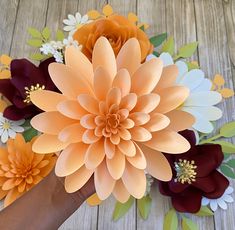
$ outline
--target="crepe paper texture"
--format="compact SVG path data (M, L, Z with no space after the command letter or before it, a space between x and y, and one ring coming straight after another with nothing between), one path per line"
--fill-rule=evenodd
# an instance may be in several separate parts
M9 139L6 147L0 147L0 199L5 197L4 202L4 208L10 204L15 200L31 189L34 185L40 182L43 178L47 176L54 166L57 157L53 154L44 155L42 154L37 154L32 151L32 146L34 139L31 141L26 143L22 135L17 134L15 139Z
M209 79L200 67L199 63L191 58L197 50L198 42L192 41L176 49L174 37L164 32L149 37L146 31L149 25L140 21L136 13L130 12L126 16L116 13L111 5L105 5L101 11L92 9L83 15L77 12L63 20L64 31L57 29L55 35L49 27L40 29L30 27L28 31L30 38L27 42L34 50L30 57L33 61L41 61L37 66L26 59L13 59L5 54L0 56L0 140L0 199L5 198L4 205L8 205L39 182L55 167L56 176L65 177L65 189L69 194L81 189L93 175L96 192L86 200L90 206L102 205L102 201L113 195L117 200L113 213L113 221L117 221L122 217L136 204L140 217L144 220L148 219L154 199L151 191L153 187L157 187L162 195L170 197L171 204L164 218L163 230L181 229L199 229L189 214L201 217L212 217L218 208L227 209L228 205L233 202L232 194L233 190L228 179L235 179L235 161L233 157L235 146L229 139L235 136L235 121L230 121L219 128L217 122L226 113L218 105L225 100L231 100L234 96L234 92L222 76L218 73ZM25 166L29 172L25 175Z

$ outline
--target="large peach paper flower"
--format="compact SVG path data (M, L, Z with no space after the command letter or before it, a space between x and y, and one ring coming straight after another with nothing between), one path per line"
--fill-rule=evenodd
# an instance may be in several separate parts
M91 63L83 53L74 47L66 48L65 59L66 64L54 63L49 66L49 71L52 79L62 94L45 90L32 92L31 100L45 112L34 117L31 122L34 128L44 133L34 143L33 150L39 153L62 151L54 168L58 177L65 177L65 188L67 192L71 193L80 189L94 173L95 188L99 198L104 201L112 192L118 201L125 202L131 195L139 199L144 195L146 188L145 170L154 177L164 181L170 180L172 176L171 167L161 151L175 154L187 151L190 147L189 142L176 132L192 126L194 119L190 114L175 109L182 104L188 95L189 90L182 86L174 86L174 81L178 73L175 64L164 68L161 59L154 59L141 65L141 52L138 40L134 38L128 40L121 49L116 59L112 47L106 38L102 37L97 40L94 48Z
M9 139L7 143L7 147L1 147L0 150L0 200L5 197L4 204L4 208L10 204L15 200L42 180L53 168L55 164L56 158L54 154L45 155L41 154L34 153L32 150L32 145L35 139L35 138L30 142L26 142L21 134L17 134L15 139Z
M144 61L147 55L151 53L153 49L153 45L150 42L145 32L143 31L134 24L129 21L128 19L120 15L114 14L104 18L98 19L91 23L84 25L77 30L73 36L75 40L77 40L80 45L82 45L82 51L91 61L94 46L96 42L99 37L104 36L108 39L114 51L115 55L117 55L121 48L128 39L135 37L139 41L141 50L141 61Z

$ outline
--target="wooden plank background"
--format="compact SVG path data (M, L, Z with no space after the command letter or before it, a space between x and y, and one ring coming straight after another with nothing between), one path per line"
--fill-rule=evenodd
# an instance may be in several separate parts
M212 78L214 74L221 73L226 79L227 87L234 88L235 84L235 0L126 0L20 0L0 0L0 54L4 53L9 54L14 58L27 57L34 50L25 43L29 38L27 31L27 27L35 27L41 29L45 26L49 27L54 31L58 28L63 28L62 21L69 13L73 14L78 11L84 15L88 10L93 9L101 10L103 6L107 3L111 4L116 12L126 15L129 12L137 13L141 22L146 22L151 25L148 31L149 35L154 35L158 33L166 32L174 37L176 41L176 48L183 44L197 40L199 41L199 46L197 52L192 59L198 61L208 77ZM85 204L70 217L60 228L60 230L110 230L122 229L123 230L162 229L163 218L170 205L169 199L160 195L156 187L152 192L153 200L152 207L152 211L147 221L141 220L135 205L126 216L119 221L115 223L111 221L114 206L115 202L113 198L108 199L99 207L89 207ZM231 230L235 229L235 204L231 204L227 211L220 210L216 212L214 218L202 218L192 217L201 230ZM219 126L226 122L235 119L235 108L234 99L230 99L222 102L220 106L225 112L223 119L218 122ZM235 182L232 180L231 184L235 189Z

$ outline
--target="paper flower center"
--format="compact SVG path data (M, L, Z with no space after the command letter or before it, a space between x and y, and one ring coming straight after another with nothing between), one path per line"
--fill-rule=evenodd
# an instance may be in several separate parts
M45 86L44 85L40 86L40 84L36 84L35 86L31 85L30 87L25 87L25 91L26 97L24 101L25 103L29 104L31 101L30 96L31 92L39 90L44 90L45 88Z
M4 122L6 123L3 123L2 127L3 129L8 130L11 126L9 122Z
M195 181L196 181L196 174L197 174L195 170L198 167L194 164L196 163L192 160L191 161L179 159L179 161L174 163L175 165L175 169L177 174L176 175L175 181L178 182L182 183L182 184L186 183L190 184Z

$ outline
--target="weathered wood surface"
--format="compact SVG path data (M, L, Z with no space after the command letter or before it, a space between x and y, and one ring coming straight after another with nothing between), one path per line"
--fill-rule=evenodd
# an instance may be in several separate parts
M0 54L6 53L10 54L13 58L27 57L34 50L26 44L28 38L27 29L29 27L43 28L45 25L49 27L54 31L58 28L63 28L62 20L70 13L74 14L78 10L81 14L85 14L89 9L96 9L101 10L103 5L108 2L112 5L115 11L126 15L130 11L138 14L140 21L150 23L149 35L165 32L175 37L176 43L176 48L187 42L198 40L199 44L198 52L193 56L192 60L197 60L208 77L212 78L214 74L220 73L225 77L227 86L231 88L235 87L235 0L148 0L144 1L140 0L39 0L0 0ZM99 207L90 208L85 204L70 217L60 228L60 230L92 230L121 229L123 230L162 229L163 218L170 205L169 199L160 195L156 187L152 192L153 200L152 211L147 221L141 220L135 206L130 211L126 216L116 223L111 221L115 201L111 198L107 200ZM234 229L235 223L235 204L229 205L228 211L217 211L214 218L197 218L193 217L201 230L230 230ZM225 112L224 118L219 122L219 126L222 124L235 118L235 103L234 99L230 99L221 103L221 107ZM232 180L232 186L235 187L235 182Z

